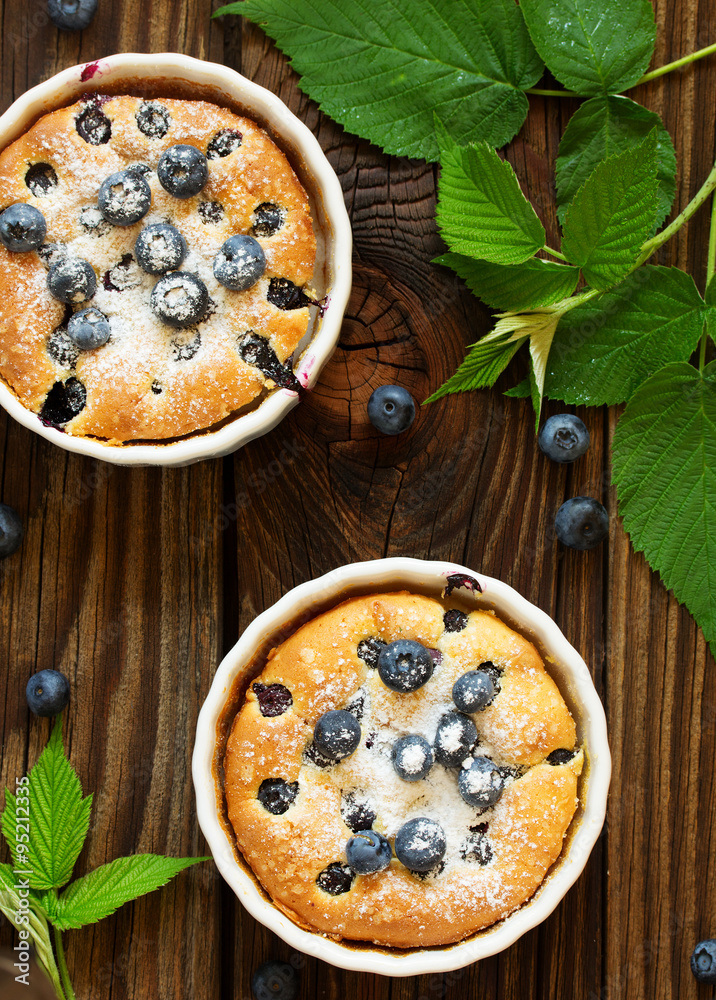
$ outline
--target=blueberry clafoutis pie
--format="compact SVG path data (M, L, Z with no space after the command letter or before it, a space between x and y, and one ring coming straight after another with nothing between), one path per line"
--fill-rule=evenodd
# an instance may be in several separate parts
M312 619L271 652L248 689L231 727L223 762L224 796L238 850L277 906L300 926L333 937L399 948L436 946L454 943L506 917L533 896L558 858L579 802L580 778L585 760L572 715L534 645L490 611L458 608L455 601L399 592L352 598Z
M307 195L283 152L255 122L204 101L95 96L45 115L0 154L0 376L24 406L46 423L73 435L92 437L114 444L177 438L214 428L279 389L300 390L293 366L309 324L317 244Z

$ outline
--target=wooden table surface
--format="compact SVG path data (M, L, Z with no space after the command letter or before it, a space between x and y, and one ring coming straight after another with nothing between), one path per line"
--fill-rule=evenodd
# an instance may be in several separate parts
M700 631L631 548L618 520L607 451L617 412L579 409L591 432L593 446L575 467L560 468L538 453L529 403L493 391L453 397L421 410L412 430L396 440L378 436L365 419L368 396L377 385L398 381L421 401L453 371L465 348L488 330L489 314L448 272L428 263L442 249L434 220L437 167L389 157L328 121L297 88L297 78L263 32L236 18L211 21L212 0L101 0L95 23L81 35L60 34L47 22L44 0L6 0L2 5L2 110L30 87L67 66L118 51L177 51L227 64L279 95L316 134L343 186L355 237L353 292L338 348L314 391L273 432L230 457L178 470L122 469L67 454L4 416L0 417L1 499L19 509L27 527L21 552L0 564L0 778L4 789L37 759L50 725L29 715L23 691L30 673L51 666L66 672L73 686L65 742L85 789L96 794L92 825L76 874L131 851L204 854L195 814L190 764L196 718L220 659L252 619L291 587L348 561L394 555L452 559L503 579L552 616L589 664L606 707L615 766L607 824L582 877L550 918L501 955L456 973L397 980L343 972L309 958L302 970L301 998L584 1000L706 998L716 992L693 981L687 961L696 940L716 934L716 672ZM249 1000L251 970L266 957L290 958L291 950L250 918L208 862L100 924L64 935L78 999ZM662 114L676 145L679 162L677 205L683 208L714 162L716 56L642 88L631 95ZM551 180L558 141L575 103L532 96L529 122L507 153L547 227L549 243L558 242ZM657 66L716 40L716 5L704 0L657 0ZM552 539L553 516L564 499L583 492L603 499L611 515L610 540L590 554L561 549ZM709 219L704 211L661 252L660 262L689 267L703 287ZM234 520L221 511L243 492L249 494ZM13 940L5 926L0 944Z

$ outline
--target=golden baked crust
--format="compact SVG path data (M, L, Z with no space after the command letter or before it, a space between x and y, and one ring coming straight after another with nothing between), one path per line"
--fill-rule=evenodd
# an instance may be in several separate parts
M462 631L446 631L443 616L449 605L423 596L398 593L354 598L311 620L271 653L257 683L284 685L293 701L282 714L264 717L253 685L231 729L224 761L226 804L239 849L276 905L300 925L329 935L403 948L449 944L502 919L532 896L561 852L564 838L577 806L577 784L584 762L583 750L576 750L575 723L533 644L488 612L472 611ZM513 772L497 805L481 813L459 797L455 770L435 765L425 780L404 782L391 767L390 746L398 736L415 732L433 740L438 718L453 707L451 692L456 678L487 660L501 670L498 695L484 711L472 715L480 737L478 750ZM392 840L401 824L414 817L427 816L443 824L448 844L442 868L419 877L393 857L389 868L371 875L356 875L349 890L333 896L318 887L317 876L333 863L346 864L345 845L353 833L344 820L347 795L369 800L377 816L372 827ZM373 637L383 641L411 638L442 654L430 681L411 694L392 692L358 654L358 643ZM321 768L310 751L314 725L325 711L358 704L362 733L359 749L339 763ZM262 781L276 778L298 783L298 796L282 815L273 815L257 798ZM489 847L487 864L463 857L465 842L484 836ZM576 751L567 763L554 765L545 760L556 749Z
M144 102L137 97L119 96L93 103L82 102L46 115L0 154L0 209L21 201L41 209L48 225L46 241L89 261L97 275L97 293L90 303L109 317L113 335L104 347L80 353L72 365L61 332L67 320L66 307L50 295L45 277L52 253L11 253L0 244L0 374L26 407L39 413L53 384L75 377L86 388L86 406L63 426L68 434L93 436L115 444L130 440L176 438L213 426L254 401L276 383L240 357L237 345L249 330L266 337L281 363L290 358L308 329L309 307L281 309L266 299L271 278L285 278L300 289L312 280L317 248L307 195L284 155L256 123L208 102L165 99L153 100L169 114L169 128L162 137L149 137L139 129L135 115ZM190 250L180 269L198 274L208 288L214 312L191 330L176 330L163 324L149 309L149 295L157 279L139 269L132 256L137 235L145 225L168 221L180 230ZM211 265L218 249L230 235L251 233L257 206L270 203L283 209L283 224L273 236L256 235L268 261L264 276L246 292L229 291L215 280ZM199 195L179 201L161 187L155 171L162 152L176 144L192 145L204 151L217 133L225 129L241 133L241 146L227 155L209 159L209 181ZM103 222L96 203L100 184L109 174L139 163L152 169L146 176L152 191L151 211L139 222L125 228ZM110 141L96 145L84 140L76 127L79 116L89 107L94 107L111 122ZM57 178L45 193L35 184L35 194L25 183L30 167L48 163Z

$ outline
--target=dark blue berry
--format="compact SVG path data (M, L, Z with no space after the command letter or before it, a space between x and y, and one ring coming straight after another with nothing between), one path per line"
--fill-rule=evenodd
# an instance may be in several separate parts
M341 805L341 815L344 822L354 833L371 829L376 818L376 812L373 806L363 792L351 791L343 795Z
M464 630L468 623L468 615L464 612L458 609L450 609L443 614L443 621L446 632L458 632Z
M389 866L392 858L392 849L387 839L379 833L373 830L365 830L354 836L346 844L346 856L348 865L355 873L364 875L383 870Z
M286 211L277 205L270 203L262 203L256 209L252 217L252 227L251 232L254 237L271 237L279 230L284 223L286 218Z
M97 11L98 0L48 0L48 11L51 20L56 27L70 31L82 30L89 26Z
M444 831L440 824L430 818L419 817L406 822L398 831L395 838L395 854L404 866L412 871L419 872L429 871L440 863L446 851L446 839Z
M244 361L258 368L266 378L274 381L277 386L299 392L302 388L289 364L282 364L268 340L252 331L248 331L239 345L239 353Z
M98 201L103 217L114 225L123 227L132 225L141 220L149 211L151 204L151 188L140 172L132 169L115 172L103 181L99 190Z
M201 151L190 145L179 144L169 148L160 158L157 169L157 174L161 184L170 195L182 199L186 199L199 193L207 183L208 177L208 169L207 158Z
M553 751L547 756L546 761L549 765L556 766L563 765L569 762L575 756L576 750L571 750L564 748L558 748Z
M0 215L0 240L9 251L16 252L25 252L37 249L42 245L46 234L46 224L43 214L36 208L24 203L17 203L4 210Z
M209 142L207 148L207 159L213 159L223 158L229 155L240 147L242 140L242 134L239 130L225 128L215 134Z
M334 710L324 713L318 720L314 729L314 742L321 753L332 760L341 760L352 754L359 745L361 737L361 730L360 725L353 714L344 710Z
M540 430L538 441L539 446L543 453L553 460L559 463L569 463L574 461L585 453L589 447L590 437L588 430L583 421L574 415L567 413L550 416Z
M177 271L166 275L159 279L151 293L150 304L154 311L164 323L175 328L185 328L201 320L206 314L209 303L208 292L203 282L192 273Z
M398 739L393 745L392 752L392 759L395 770L402 779L409 782L417 781L425 778L432 768L434 761L433 751L428 741L420 735L408 735Z
M458 775L458 787L461 796L469 805L484 809L494 805L501 797L504 787L504 780L497 766L488 757L478 757L467 762L461 769Z
M197 331L187 341L186 337L182 340L174 338L171 342L172 354L173 360L178 362L190 360L197 354L201 346L201 334Z
M25 181L26 185L35 197L40 198L48 196L52 190L58 183L58 179L55 171L51 165L43 162L31 164L25 174Z
M694 976L699 982L712 985L716 984L716 939L705 939L697 944L691 956L691 969Z
M96 308L89 308L73 315L69 321L67 331L69 337L80 350L92 350L102 346L108 341L111 333L109 321L105 315Z
M19 515L13 508L8 505L0 503L0 558L6 557L14 553L19 547L22 541L24 533L23 524Z
M64 382L58 381L54 383L47 396L39 415L41 421L50 426L59 427L67 423L80 413L86 404L87 393L84 385L77 377L72 376Z
M213 225L218 225L224 216L224 209L220 202L214 201L201 201L198 206L198 212L204 224Z
M607 536L609 527L609 517L606 509L600 502L593 498L579 496L567 500L558 510L555 520L555 529L557 537L564 545L579 550L589 550L595 548Z
M260 965L252 975L251 988L256 1000L295 1000L298 996L298 977L292 966L287 963L271 960Z
M295 800L299 790L298 782L289 782L279 778L270 778L262 781L257 794L258 800L267 811L275 815L281 815L285 813Z
M392 690L404 693L415 691L426 683L433 674L434 660L429 650L418 642L411 640L398 640L383 647L380 651L378 659L378 669L382 682Z
M495 689L492 679L486 671L474 670L466 673L456 680L453 686L452 693L453 700L458 709L462 712L470 713L482 711L491 703L495 696Z
M78 133L88 144L99 145L108 143L111 137L111 122L98 105L90 104L84 108L82 112L75 118L75 126Z
M340 895L350 890L354 879L354 874L349 867L338 862L332 862L317 876L316 883L324 892L335 896Z
M369 419L375 428L384 434L394 436L403 432L411 426L415 418L415 404L409 392L401 386L393 385L386 385L376 388L369 399L367 411Z
M70 695L70 687L68 679L59 671L48 669L44 669L34 674L27 683L26 692L27 703L31 711L38 716L48 717L57 715L65 708L69 701Z
M286 278L275 277L270 279L267 294L267 300L281 310L293 310L314 304L314 301L305 294L302 289Z
M378 660L381 649L386 645L383 641L373 637L370 637L359 642L357 648L357 654L365 663L371 669L377 669L378 665Z
M462 844L460 850L460 854L463 860L470 862L475 862L483 866L489 863L493 856L492 848L486 835L487 825L485 822L469 836Z
M143 134L151 138L162 138L169 129L171 120L168 109L160 103L154 102L142 102L135 115L137 126Z
M60 326L54 330L50 335L47 342L47 352L51 359L61 368L74 368L79 355L79 352L75 344L69 338L66 327Z
M472 720L466 715L454 711L450 711L441 717L437 729L434 748L435 759L445 767L459 767L473 748L477 740L477 730Z
M135 253L140 267L146 272L153 275L159 275L178 268L184 260L188 249L185 239L175 227L167 224L155 224L144 227L138 236L135 245Z
M262 277L266 266L265 255L260 245L253 237L245 235L234 235L225 241L214 259L213 268L214 275L219 282L229 289L242 291L250 288Z
M265 717L276 717L284 714L293 702L291 692L284 685L276 683L267 685L257 682L252 685L252 689L257 697L261 714Z
M447 575L446 586L443 592L443 596L446 600L455 589L459 589L464 588L472 592L473 594L482 593L482 587L477 579L466 574L456 573Z
M80 258L70 257L63 257L50 267L47 280L50 292L58 300L68 304L77 303L91 299L94 295L96 290L96 278L94 270L88 262Z

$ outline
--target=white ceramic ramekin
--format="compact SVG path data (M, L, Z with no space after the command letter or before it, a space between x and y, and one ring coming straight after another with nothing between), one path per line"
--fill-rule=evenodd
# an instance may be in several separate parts
M296 375L305 388L312 388L336 345L351 286L352 234L340 184L315 137L278 97L225 66L174 53L150 54L121 53L65 70L25 93L0 118L0 150L16 139L44 113L71 104L87 92L151 92L151 96L193 96L223 104L252 118L264 127L289 158L309 196L319 243L314 285L319 297L327 297L323 318L313 317ZM64 449L117 464L179 466L225 455L272 429L299 402L296 393L283 389L274 390L257 408L234 418L214 431L200 433L169 443L112 446L90 438L75 437L41 423L37 415L23 406L6 384L0 379L0 404L20 423Z
M348 565L295 588L253 621L219 667L198 719L193 765L198 820L221 873L250 913L294 948L342 968L394 976L409 976L450 971L502 951L549 915L581 873L603 826L611 767L604 710L584 661L549 617L506 584L453 563L405 558L392 558ZM301 929L274 906L238 862L220 820L212 765L217 742L217 724L234 682L250 666L255 654L274 638L280 642L289 635L290 623L306 621L317 611L357 593L403 589L437 595L444 589L448 574L466 574L478 580L483 593L473 596L463 588L458 594L479 606L492 609L537 644L546 660L547 667L575 717L579 741L586 751L586 767L580 783L580 805L569 830L562 855L534 896L510 917L456 945L401 951L361 944L336 942L320 934Z

